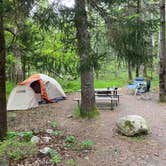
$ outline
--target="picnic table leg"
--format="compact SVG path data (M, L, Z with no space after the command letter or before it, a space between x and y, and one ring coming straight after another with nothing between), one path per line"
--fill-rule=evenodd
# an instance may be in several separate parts
M80 107L80 100L77 101L78 107Z
M114 103L112 99L111 102L111 110L114 110Z

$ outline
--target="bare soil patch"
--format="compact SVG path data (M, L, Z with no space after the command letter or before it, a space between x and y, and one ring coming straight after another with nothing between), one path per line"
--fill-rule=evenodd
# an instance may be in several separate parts
M120 98L120 104L114 111L108 110L100 110L100 115L97 119L89 120L84 119L68 118L73 112L77 102L72 100L80 94L78 93L69 94L67 100L52 104L43 105L37 108L31 110L23 111L16 111L16 118L14 119L9 118L9 130L22 131L27 131L31 130L37 132L43 131L49 128L49 122L54 121L58 122L58 125L61 130L64 131L65 135L75 135L78 140L92 139L95 143L95 146L93 150L86 154L80 154L76 152L68 152L70 157L74 159L80 166L166 166L166 104L162 104L158 103L157 98L157 94L154 93L147 96L136 96L128 95L125 90L122 90L122 95ZM139 115L145 118L149 124L151 128L151 134L141 137L136 137L130 138L123 136L118 135L115 131L115 123L117 119L123 116L128 115L132 115L135 114ZM65 157L65 151L63 157L64 161L69 156ZM65 165L65 162L63 162L58 165ZM35 165L35 161L30 164ZM26 163L21 162L23 166Z

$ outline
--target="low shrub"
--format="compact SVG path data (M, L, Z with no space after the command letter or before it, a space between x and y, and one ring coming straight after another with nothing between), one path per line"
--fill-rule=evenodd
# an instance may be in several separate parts
M80 145L82 150L91 149L92 149L93 145L94 147L94 142L90 140L85 140L81 142Z
M62 131L58 130L56 130L51 133L56 136L60 136L62 133Z
M33 135L34 134L30 131L26 131L28 132L8 132L7 135L6 139L10 139L21 138L23 140L28 142L29 141L30 141Z
M52 128L57 128L57 122L53 121L50 123L50 124Z
M6 140L2 142L0 142L0 158L6 158L14 160L20 160L25 158L26 157L37 154L37 150L38 150L36 145L34 143L28 142L23 142L19 140L15 139L8 139L10 140Z
M69 159L66 161L66 165L69 166L80 166L73 160L75 159Z
M50 151L51 158L51 162L57 164L61 162L61 158L60 154L56 151L52 149Z

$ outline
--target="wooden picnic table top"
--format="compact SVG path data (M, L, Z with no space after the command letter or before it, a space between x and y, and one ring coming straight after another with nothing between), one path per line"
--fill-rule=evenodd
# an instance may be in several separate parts
M111 92L118 91L118 89L112 88L101 88L99 89L95 89L95 92Z
M95 91L106 91L115 90L115 88L95 88Z

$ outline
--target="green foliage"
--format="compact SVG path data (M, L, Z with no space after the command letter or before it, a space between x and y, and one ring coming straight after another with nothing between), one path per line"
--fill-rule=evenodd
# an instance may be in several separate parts
M76 138L74 137L76 136L70 135L66 137L66 142L69 143L73 144L76 143Z
M62 131L58 130L56 130L51 133L56 136L60 136L62 133Z
M77 106L74 110L74 116L77 118L85 118L90 119L98 117L100 113L98 109L97 108L96 106L92 111L88 111L84 112L86 111L81 111L80 106Z
M81 117L80 112L80 106L76 106L74 110L74 115L76 118L80 118Z
M74 80L69 81L71 80L65 81L59 80L60 84L61 84L65 91L66 92L72 92L80 90L80 80L78 79Z
M97 117L101 114L100 113L97 107L95 106L95 107L91 109L93 110L86 111L79 109L78 110L80 113L79 114L81 118L83 118L92 119Z
M76 136L70 135L68 136L67 136L65 141L66 141L68 149L69 148L74 148L75 144L76 146L77 141L75 137Z
M33 133L30 131L26 132L8 132L6 138L9 139L15 139L19 137L20 138L25 141L30 141L31 137L32 139Z
M10 81L6 82L6 93L8 97L10 93L11 92L15 85L15 83L13 82L8 82Z
M9 139L7 140L6 140L2 142L0 142L0 158L7 158L11 159L16 160L24 159L26 157L37 154L37 149L36 145L30 142L23 142L19 140L13 139Z
M80 145L82 150L88 149L92 149L93 145L94 147L94 142L90 140L85 140L81 142Z
M57 122L53 121L50 123L50 124L52 128L57 128Z
M52 163L57 164L61 162L61 158L60 154L56 151L52 149L50 150L51 160Z
M69 159L66 161L66 165L69 166L80 166L77 164L76 163L74 160L75 159Z

